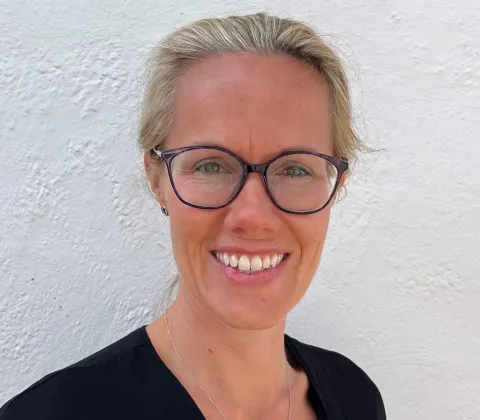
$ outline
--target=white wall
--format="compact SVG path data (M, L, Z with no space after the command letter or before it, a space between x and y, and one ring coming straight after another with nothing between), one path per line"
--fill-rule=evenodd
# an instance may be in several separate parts
M306 298L289 317L288 332L311 343L345 353L366 370L382 390L390 420L418 419L455 420L480 419L480 281L479 277L480 191L479 171L480 157L480 2L471 0L441 1L346 0L339 2L309 0L272 2L255 0L214 2L205 0L105 0L100 1L4 0L0 4L0 404L46 373L80 359L152 319L167 272L172 270L168 230L157 206L139 185L141 163L135 148L135 134L142 83L142 65L151 46L174 27L201 17L263 10L285 12L314 24L320 31L335 34L360 77L354 78L357 109L363 113L370 144L387 148L388 152L365 159L348 188L347 198L335 208L321 268Z

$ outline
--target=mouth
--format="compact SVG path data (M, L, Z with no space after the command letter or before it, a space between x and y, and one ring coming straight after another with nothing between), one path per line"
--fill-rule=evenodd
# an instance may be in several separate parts
M269 271L283 263L289 256L289 253L275 253L263 255L251 255L230 253L218 251L212 251L211 254L221 263L225 266L239 273L252 275L257 273Z

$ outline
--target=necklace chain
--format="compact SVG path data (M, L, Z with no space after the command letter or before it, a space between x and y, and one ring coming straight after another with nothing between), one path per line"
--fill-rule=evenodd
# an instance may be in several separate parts
M177 356L184 366L187 371L191 377L223 418L224 420L228 420L224 414L198 381L194 375L190 370L188 366L182 357L173 339L172 335L170 331L168 317L168 308L165 313L165 320L167 332L171 343L174 350ZM285 363L285 369L287 385L288 393L288 415L287 420L290 420L291 408L291 398L290 383L288 375L288 363L286 358Z

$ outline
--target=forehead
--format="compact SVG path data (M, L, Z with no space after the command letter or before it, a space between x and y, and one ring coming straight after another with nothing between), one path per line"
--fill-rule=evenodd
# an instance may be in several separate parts
M304 63L292 57L284 55L266 56L250 54L232 55L205 58L189 65L180 78L176 94L173 123L167 140L167 148L172 148L200 144L216 144L230 149L247 159L261 160L270 157L282 150L296 148L308 148L323 153L331 153L331 121L328 90L320 74Z

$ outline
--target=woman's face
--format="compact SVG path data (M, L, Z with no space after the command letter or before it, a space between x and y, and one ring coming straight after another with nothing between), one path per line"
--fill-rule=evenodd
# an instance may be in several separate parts
M331 204L322 211L308 215L289 214L278 209L270 199L259 174L249 174L242 190L235 200L224 208L212 210L197 209L183 204L176 196L170 184L166 170L162 170L156 179L150 179L152 187L169 210L173 249L180 276L180 293L188 298L190 302L210 311L224 323L234 328L251 329L263 329L277 325L305 294L318 267L328 227ZM322 79L305 64L289 56L279 55L270 57L244 54L206 58L194 63L184 72L177 90L173 122L165 146L165 150L194 145L218 145L228 149L250 163L263 163L286 149L309 149L332 156L331 120L328 91ZM251 258L257 254L261 259L282 253L288 255L281 263L249 281L248 274L238 275L237 269L226 266L213 254L226 251L239 257L244 254Z

